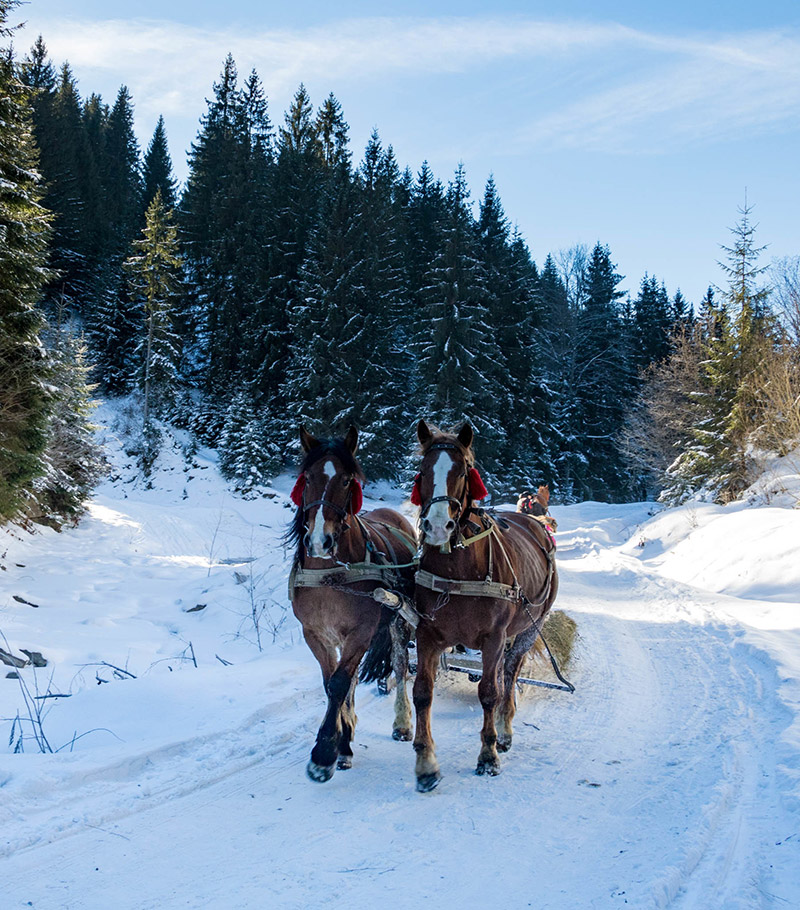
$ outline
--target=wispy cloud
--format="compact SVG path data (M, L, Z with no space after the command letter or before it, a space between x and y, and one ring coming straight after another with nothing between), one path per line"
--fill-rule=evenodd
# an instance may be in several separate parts
M322 82L334 90L360 82L393 81L442 74L466 74L491 85L495 69L510 63L533 80L550 80L561 88L521 125L512 141L512 151L533 147L586 147L614 151L649 148L722 138L747 130L782 129L797 121L800 114L800 36L791 32L749 33L712 37L658 35L611 24L533 21L529 19L357 19L304 30L205 29L166 21L129 20L40 22L31 14L29 34L43 33L54 60L68 59L87 82L99 74L114 75L133 89L140 115L199 113L225 53L230 49L242 69L257 68L271 97L286 98L301 80Z
M658 54L635 62L613 85L604 84L572 101L558 111L546 113L519 131L515 140L518 146L540 145L595 149L610 152L671 150L700 142L740 139L767 130L796 129L800 116L800 38L782 33L752 33L705 42L672 40L652 42Z

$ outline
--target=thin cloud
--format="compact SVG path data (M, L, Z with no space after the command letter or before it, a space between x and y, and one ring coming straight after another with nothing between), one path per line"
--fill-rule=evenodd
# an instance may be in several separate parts
M304 30L208 29L165 21L129 20L39 22L31 15L28 36L42 32L53 59L68 60L84 81L115 74L133 90L139 115L199 113L226 52L230 49L242 70L258 69L270 98L287 98L300 81L320 82L336 90L365 81L417 79L442 74L465 74L502 90L500 67L511 62L524 75L522 93L531 83L559 86L550 99L540 91L541 113L516 132L510 150L519 152L536 147L582 147L611 151L648 150L730 136L746 129L786 129L800 114L800 40L795 33L744 33L722 37L657 35L612 24L534 21L529 19L355 19Z
M668 56L645 67L635 65L618 86L604 87L566 105L562 110L544 115L517 133L516 147L533 146L587 148L610 152L656 151L703 142L743 138L747 131L782 130L795 128L800 112L800 42L796 37L778 33L744 35L711 43L692 42L670 47Z

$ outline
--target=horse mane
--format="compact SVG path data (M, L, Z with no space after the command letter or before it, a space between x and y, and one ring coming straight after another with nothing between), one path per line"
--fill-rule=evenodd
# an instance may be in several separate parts
M319 445L315 447L305 454L299 467L298 476L304 473L317 462L329 455L335 456L342 464L346 472L350 473L362 483L365 479L363 471L358 461L342 439L333 438L320 441ZM287 548L294 547L296 560L301 557L302 543L305 529L304 510L298 506L294 515L282 538L284 546Z
M467 467L470 468L474 466L475 460L474 454L471 445L468 449L460 442L455 432L442 430L435 426L429 425L432 435L431 439L426 444L420 444L419 451L421 456L425 456L434 446L444 443L454 446L464 457Z

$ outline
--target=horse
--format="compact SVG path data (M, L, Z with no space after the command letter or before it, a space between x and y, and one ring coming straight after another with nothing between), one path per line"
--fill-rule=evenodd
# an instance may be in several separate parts
M466 422L457 433L440 432L421 419L416 430L421 448L421 465L414 484L412 502L420 506L419 524L422 544L414 598L420 618L417 628L417 675L412 694L416 713L416 790L427 793L438 785L441 775L431 731L431 712L435 674L440 656L446 648L457 645L482 651L482 670L477 692L484 712L476 774L499 775L499 754L511 749L516 683L523 659L536 640L558 591L553 542L539 521L518 512L486 513L473 504L488 494L474 465L473 428Z
M402 515L385 507L360 515L364 474L355 456L358 443L358 430L352 425L343 439L317 440L301 426L300 438L304 456L291 498L298 508L285 539L297 548L288 587L295 617L300 621L306 642L319 663L329 703L306 769L311 780L325 783L337 770L352 767L352 741L356 724L354 704L359 667L363 660L362 681L383 680L393 669L397 681L393 739L411 741L411 709L406 690L410 628L394 612L373 600L372 593L378 586L411 594L417 540L412 527Z

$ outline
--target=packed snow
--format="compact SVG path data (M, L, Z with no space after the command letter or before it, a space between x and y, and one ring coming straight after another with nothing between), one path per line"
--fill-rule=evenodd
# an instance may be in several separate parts
M303 772L325 706L319 672L291 613L285 589L290 565L280 538L291 515L289 475L250 499L233 492L216 471L214 452L194 450L180 433L170 434L151 483L144 483L113 429L114 411L100 411L113 469L75 529L0 530L0 648L13 655L40 652L47 665L0 671L0 907L45 910L204 908L406 907L492 905L510 908L735 908L800 906L800 515L791 484L772 484L727 507L695 502L674 510L646 504L558 506L559 606L577 620L580 638L568 672L576 694L528 688L521 694L513 744L498 778L475 777L481 715L474 684L463 676L438 679L432 722L444 779L431 795L415 792L413 747L391 739L392 703L372 686L359 687L354 767L320 786ZM365 509L382 502L414 513L401 491L378 485L366 488ZM31 703L42 707L41 726L32 724Z

